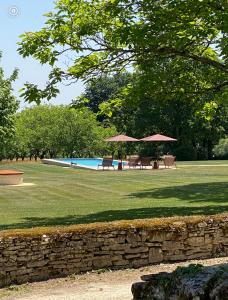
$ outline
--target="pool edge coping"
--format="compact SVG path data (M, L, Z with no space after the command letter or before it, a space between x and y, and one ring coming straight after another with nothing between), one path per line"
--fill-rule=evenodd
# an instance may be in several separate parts
M41 161L43 164L54 165L65 167L69 167L74 168L84 169L98 171L103 171L103 168L97 168L89 167L84 165L76 164L71 164L70 162L66 162L60 161L56 159L41 159ZM118 167L116 166L114 166L114 170L116 171ZM95 159L100 159L102 160L103 158L98 157ZM117 159L116 161L118 161Z

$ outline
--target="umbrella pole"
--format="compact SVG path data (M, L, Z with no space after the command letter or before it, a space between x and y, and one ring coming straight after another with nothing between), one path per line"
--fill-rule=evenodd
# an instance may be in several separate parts
M154 162L153 169L159 169L158 154L158 148L159 146L156 142L155 146L156 144L155 149L156 149L155 152L156 160Z
M118 170L121 171L122 171L122 144L121 142L120 151L120 162L118 162Z

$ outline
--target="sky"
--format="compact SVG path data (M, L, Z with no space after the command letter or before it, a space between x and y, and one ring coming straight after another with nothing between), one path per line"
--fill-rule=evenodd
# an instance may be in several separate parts
M54 1L50 0L41 1L39 0L0 0L0 31L1 35L0 50L2 53L2 57L0 65L4 70L6 77L10 75L15 68L19 68L19 78L14 84L14 93L20 101L20 109L29 106L28 103L25 103L22 98L19 98L19 91L23 86L25 82L35 83L42 87L48 79L49 67L44 65L39 64L36 60L29 58L24 59L17 53L18 43L20 39L19 36L26 31L36 31L42 29L46 18L42 15L54 9ZM70 86L59 85L61 92L57 97L49 102L53 104L67 104L69 103L83 92L84 88L82 82L78 82Z

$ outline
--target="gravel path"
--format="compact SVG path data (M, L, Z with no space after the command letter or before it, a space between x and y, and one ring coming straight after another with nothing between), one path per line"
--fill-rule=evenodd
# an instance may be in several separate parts
M56 279L43 282L29 284L20 288L16 291L5 289L0 290L0 298L6 300L86 300L132 300L131 287L132 283L140 280L140 276L146 274L157 273L162 271L171 272L178 266L185 266L191 263L199 263L205 265L212 265L224 263L228 263L228 257L224 258L220 258L204 260L194 260L180 263L164 264L155 265L138 269L131 269L115 271L107 271L100 273L96 271L81 275L76 275L61 279Z

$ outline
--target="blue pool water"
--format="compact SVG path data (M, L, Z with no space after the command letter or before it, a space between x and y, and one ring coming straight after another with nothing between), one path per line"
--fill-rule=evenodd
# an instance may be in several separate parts
M102 159L100 158L72 158L68 159L59 159L57 160L65 163L69 163L69 164L73 163L83 167L83 166L89 168L98 168L98 165L102 164ZM117 167L118 165L118 160L114 160L113 163L113 165Z

